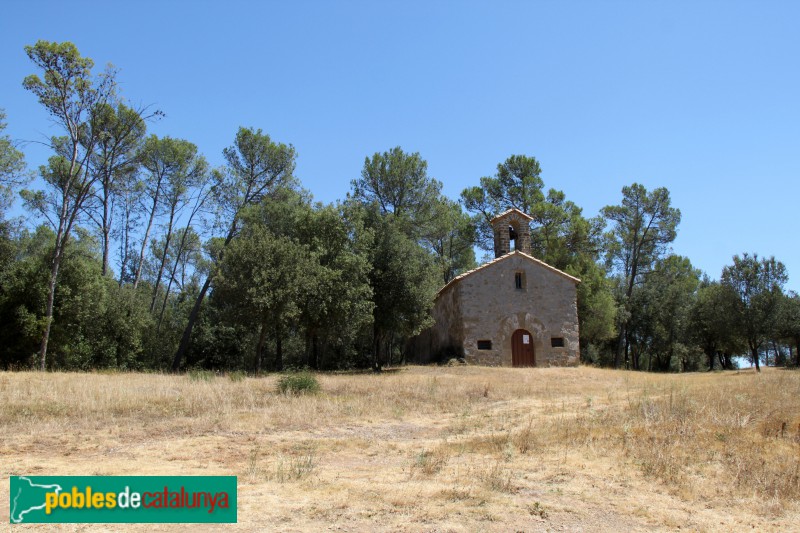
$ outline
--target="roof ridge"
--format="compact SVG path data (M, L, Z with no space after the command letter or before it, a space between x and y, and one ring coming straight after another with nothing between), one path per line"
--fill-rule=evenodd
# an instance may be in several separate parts
M524 212L516 207L512 207L498 214L491 219L490 222L491 223L509 214L510 213L515 212L521 215L529 221L533 221L533 217Z
M495 258L475 268L465 272L453 278L436 293L435 298L442 294L444 290L458 281L482 269L518 254L525 258L529 259L551 271L577 283L581 283L580 279L558 269L531 255L522 252L518 250L513 251Z

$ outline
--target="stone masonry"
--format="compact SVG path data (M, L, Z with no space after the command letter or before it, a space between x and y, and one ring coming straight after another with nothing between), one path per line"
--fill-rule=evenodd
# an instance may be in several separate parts
M577 311L577 279L546 264L530 255L529 217L518 210L510 210L494 218L496 259L455 278L438 292L432 313L436 323L413 341L412 347L419 361L464 357L468 363L492 366L512 366L512 336L518 329L533 346L534 366L565 366L579 364L579 333ZM511 252L510 240L515 240L516 248Z

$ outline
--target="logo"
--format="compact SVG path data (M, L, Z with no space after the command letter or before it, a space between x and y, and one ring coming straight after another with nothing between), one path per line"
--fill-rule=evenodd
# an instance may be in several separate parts
M10 481L10 523L235 523L237 519L237 478L233 476L11 476Z

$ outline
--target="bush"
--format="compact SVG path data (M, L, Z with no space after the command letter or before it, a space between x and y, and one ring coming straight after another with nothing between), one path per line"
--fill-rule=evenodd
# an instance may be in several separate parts
M244 380L246 376L246 373L242 371L232 371L227 374L230 381L235 382L240 382Z
M207 370L197 369L190 369L187 374L190 381L204 381L208 382L213 380L215 377L215 373L211 371Z
M286 374L281 377L278 382L278 386L279 392L286 394L313 394L319 391L320 387L316 378L313 374L304 371L290 374Z

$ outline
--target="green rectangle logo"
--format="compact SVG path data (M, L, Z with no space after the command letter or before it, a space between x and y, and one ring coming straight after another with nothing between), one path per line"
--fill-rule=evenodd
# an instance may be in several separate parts
M10 481L10 523L237 523L237 476L11 476Z

